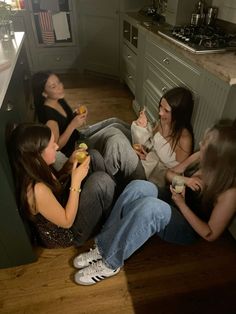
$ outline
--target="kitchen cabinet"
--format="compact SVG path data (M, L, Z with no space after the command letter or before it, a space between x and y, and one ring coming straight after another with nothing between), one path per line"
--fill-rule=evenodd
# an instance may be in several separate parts
M158 103L165 91L175 86L185 86L193 92L194 98L194 109L192 118L192 122L195 136L195 149L198 149L200 140L201 140L206 129L213 124L220 118L232 118L236 117L236 108L234 105L236 97L236 88L234 71L231 71L227 58L234 64L234 56L230 53L226 55L222 54L208 55L195 55L186 51L158 35L155 28L151 29L142 25L136 19L138 30L138 46L136 50L135 85L133 88L135 97L133 104L134 111L138 114L141 109L146 106L148 118L151 122L155 121L158 115Z
M5 81L9 80L9 84L2 89L1 90L1 98L4 100L1 102L0 113L0 148L1 152L0 159L0 170L1 182L0 197L1 201L0 210L0 267L2 268L14 266L32 262L36 260L33 250L24 225L19 214L19 210L16 204L14 190L14 186L6 146L6 140L10 125L27 120L27 108L25 90L25 74L24 69L27 68L26 63L27 59L24 59L23 40L23 33L19 33L15 41L13 40L15 46L12 46L10 42L4 43L4 47L1 45L1 55L3 55L5 51L10 58L11 55L11 67L0 74L1 78L6 73ZM9 79L7 76L9 74Z
M198 105L199 83L201 75L201 69L192 63L186 60L181 56L169 50L163 43L159 41L157 36L148 31L141 26L139 26L140 39L142 42L142 51L138 51L138 62L137 66L140 72L137 79L137 85L134 104L134 110L138 113L144 105L146 107L149 120L154 123L158 116L158 103L163 94L168 90L176 86L185 86L192 91L195 99L195 106L193 114L193 126Z
M134 10L138 11L146 2L145 0L116 0L112 1L108 0L78 0L77 3L78 28L79 44L80 44L79 49L78 67L80 71L88 71L95 72L115 77L119 77L122 66L120 62L120 58L124 52L120 47L120 33L122 34L123 25L121 16L123 11Z
M22 10L18 12L18 16L21 16L24 20L24 30L26 34L28 42L30 58L31 58L30 67L32 72L35 72L43 70L51 70L57 72L65 72L77 69L78 49L77 20L75 7L76 5L76 0L59 0L53 3L48 2L47 6L56 6L50 11L40 5L40 0L25 0L25 6L26 10ZM19 28L17 21L15 21L14 25L16 24ZM46 25L49 25L47 29Z
M121 76L128 86L133 94L135 94L136 78L136 72L137 54L139 38L138 35L138 25L136 21L131 19L126 16L122 18L122 42L121 65Z

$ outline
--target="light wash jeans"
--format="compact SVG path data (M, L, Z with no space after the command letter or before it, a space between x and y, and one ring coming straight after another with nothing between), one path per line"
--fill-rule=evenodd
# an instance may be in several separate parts
M171 217L171 208L168 204L161 200L157 199L157 188L153 183L141 180L134 180L128 185L118 199L108 219L102 229L100 233L95 239L97 245L105 263L109 267L113 269L123 266L125 260L130 256L148 240L152 236L165 228Z

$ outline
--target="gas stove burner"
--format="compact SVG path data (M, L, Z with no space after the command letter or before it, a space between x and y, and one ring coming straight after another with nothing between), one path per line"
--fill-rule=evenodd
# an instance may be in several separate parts
M159 34L171 40L177 44L183 47L192 52L200 54L201 53L212 53L221 52L229 50L236 50L236 34L228 34L222 29L218 27L204 26L185 25L181 26L175 27L167 31L159 31Z

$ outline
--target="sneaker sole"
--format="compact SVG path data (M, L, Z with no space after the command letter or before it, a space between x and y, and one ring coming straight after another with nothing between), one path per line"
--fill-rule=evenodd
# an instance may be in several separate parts
M99 283L99 282L114 276L120 272L120 268L118 268L118 269L111 274L112 275L106 276L95 276L93 277L97 279L94 279L94 282L86 282L80 281L80 278L83 277L83 273L81 272L82 273L77 272L75 276L75 282L78 284L87 286L97 284L95 283Z

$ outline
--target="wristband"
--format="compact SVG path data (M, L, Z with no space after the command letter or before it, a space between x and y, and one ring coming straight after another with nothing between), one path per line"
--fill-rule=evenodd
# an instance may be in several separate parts
M75 192L80 193L81 191L81 189L79 188L70 187L69 190Z

